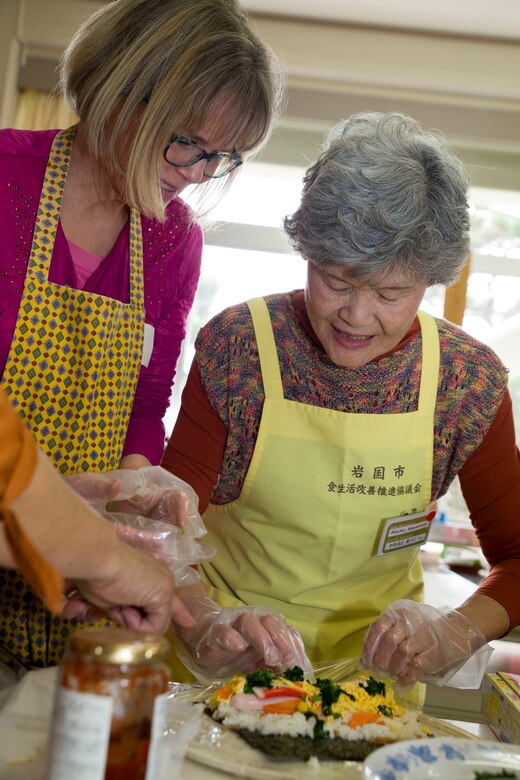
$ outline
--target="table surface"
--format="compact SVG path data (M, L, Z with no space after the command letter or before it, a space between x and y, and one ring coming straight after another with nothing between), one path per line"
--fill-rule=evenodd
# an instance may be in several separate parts
M5 706L0 712L0 779L5 780L45 780L45 751L49 724L51 719L52 702L56 680L56 670L49 669L29 673L13 691ZM235 755L228 742L219 764L219 752L215 745L215 766L211 766L213 745L211 741L209 751L204 747L199 756L203 763L187 758L179 770L165 772L161 772L161 780L223 780L223 778L244 777L248 780L259 778L266 780L282 778L293 778L318 780L340 775L345 780L361 780L361 765L342 764L338 772L337 766L325 765L319 770L300 762L296 773L292 763L289 767L278 764L261 764L259 772L255 758L253 772L250 758L240 764L240 754ZM497 740L492 731L484 724L442 719L447 723L480 740ZM228 758L232 751L233 759ZM452 736L448 729L447 735Z
M236 778L239 774L239 768L234 774L197 763L189 759L185 759L180 773L175 780L224 780L224 778ZM1 780L45 780L45 770L44 759L26 763L4 766L0 771ZM495 736L489 727L482 724L470 723L458 721L445 721L468 732L478 739L497 741ZM361 778L361 765L357 771L345 772L345 780L349 780L349 777ZM312 773L315 780L320 780L320 772L316 771ZM246 776L248 780L254 780L254 778ZM292 773L286 776L293 777Z
M42 747L41 716L38 721L37 713L44 713L45 722L50 721L49 689L54 670L43 670L26 676L37 675L27 684L27 677L18 685L18 689L25 687L23 703L17 706L18 715L10 723L11 711L8 705L2 710L2 703L0 699L0 780L45 780L45 764ZM446 722L463 730L479 740L497 740L490 728L479 721L479 691L459 691L455 689L443 688L432 691L436 697L429 712L425 706L425 712L441 718ZM426 601L437 606L444 605L457 606L474 591L476 585L453 573L425 572ZM218 780L240 776L239 762L234 766L233 773L185 759L179 774L168 774L167 780L190 780ZM20 755L21 760L24 746L30 749L32 721L34 721L34 737L37 733L40 741L39 759L32 750L31 759L5 764L5 757L12 754L12 743L19 742L22 747ZM509 660L514 665L509 671L520 671L520 646L513 642L494 643L506 647L504 657L496 650L497 661L502 671L505 662ZM302 772L297 775L292 771L286 774L276 772L276 777L312 777L316 780L328 773L316 771L309 774L302 763ZM346 770L344 778L361 778L360 768L356 770ZM468 696L472 700L467 707L465 701ZM242 773L249 780L254 779ZM269 777L268 772L261 777Z

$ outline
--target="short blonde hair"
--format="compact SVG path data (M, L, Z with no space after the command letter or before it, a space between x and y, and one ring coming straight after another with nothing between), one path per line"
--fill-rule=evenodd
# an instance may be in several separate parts
M225 138L229 137L243 156L258 150L266 141L278 116L283 96L281 69L273 52L259 38L236 0L115 0L88 18L78 30L63 55L60 67L60 85L67 103L77 113L91 152L105 167L110 175L125 176L127 203L148 216L164 220L164 209L160 192L159 167L164 149L172 132L197 132L218 111L218 131Z

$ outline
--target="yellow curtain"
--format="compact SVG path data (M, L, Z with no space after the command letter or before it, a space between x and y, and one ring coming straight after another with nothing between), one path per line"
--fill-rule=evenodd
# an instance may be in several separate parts
M16 111L14 126L17 129L37 130L58 129L69 127L77 122L77 117L66 105L61 95L52 95L34 90L21 90Z

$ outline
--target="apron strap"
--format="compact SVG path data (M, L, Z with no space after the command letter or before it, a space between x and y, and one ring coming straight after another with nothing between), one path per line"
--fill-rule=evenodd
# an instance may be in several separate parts
M53 140L48 160L39 203L27 273L36 275L40 283L47 282L58 223L65 183L70 160L72 146L77 126L73 126L67 129L59 131Z
M283 399L283 388L276 346L269 313L265 299L260 297L247 301L252 318L258 350L265 398Z
M57 133L52 143L43 184L35 227L28 269L28 273L36 274L40 282L48 280L49 271L61 207L64 188L70 161L71 152L77 126L75 125ZM143 248L141 222L141 215L133 207L130 211L129 253L129 303L143 309Z
M141 214L134 208L130 208L130 215L129 244L129 303L139 308L144 310L144 293L143 270L143 246L141 220ZM143 318L143 330L144 328L144 316Z
M421 327L422 345L422 361L421 376L418 405L418 413L427 413L435 407L438 389L438 380L440 360L440 352L438 332L437 326L434 318L425 312L419 310L418 315Z

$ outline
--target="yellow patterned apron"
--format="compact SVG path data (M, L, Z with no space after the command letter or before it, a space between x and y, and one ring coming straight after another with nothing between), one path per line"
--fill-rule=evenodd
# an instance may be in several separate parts
M374 543L382 520L425 510L430 503L433 460L434 412L438 385L439 341L434 319L420 312L422 336L422 367L418 408L415 412L395 414L352 414L285 400L276 349L268 308L262 298L249 301L259 352L265 400L253 457L239 499L225 505L210 505L203 518L208 530L207 543L219 550L213 560L200 568L211 597L226 607L240 604L261 605L281 613L301 632L310 659L315 663L359 657L367 627L388 604L400 598L422 599L423 590L422 573L417 548L374 558Z
M129 303L49 282L49 271L75 129L70 128L57 134L51 147L38 210L31 252L15 330L2 381L5 390L15 407L31 428L39 445L62 474L90 471L105 471L118 468L124 443L141 363L144 323L141 216L133 209L130 215L130 256ZM0 569L0 659L16 669L18 661L26 668L52 665L60 660L66 636L80 622L52 617L17 574Z

